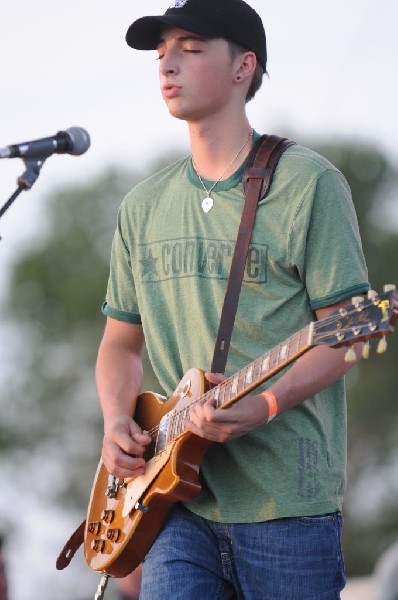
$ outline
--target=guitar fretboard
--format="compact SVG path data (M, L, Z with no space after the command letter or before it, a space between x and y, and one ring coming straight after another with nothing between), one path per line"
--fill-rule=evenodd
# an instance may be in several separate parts
M227 408L263 383L312 347L313 322L279 345L243 368L220 384L212 388L200 397L183 408L173 410L163 417L155 433L154 446L155 454L162 452L168 444L186 431L184 422L188 417L190 408L195 402L213 400L216 408Z

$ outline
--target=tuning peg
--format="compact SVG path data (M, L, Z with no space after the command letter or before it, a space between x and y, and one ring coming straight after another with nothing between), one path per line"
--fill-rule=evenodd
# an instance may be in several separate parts
M355 296L353 297L352 298L352 304L354 305L361 304L364 300L364 296Z
M378 294L377 293L376 291L371 289L371 290L368 291L367 294L368 299L372 299L376 298Z
M383 290L384 292L388 292L396 290L396 285L394 284L386 284L385 286L384 284Z
M363 347L362 356L363 359L368 359L370 354L370 343L368 340L364 345Z
M351 346L347 351L344 358L345 362L349 363L354 362L357 360L357 357L355 352L353 348Z
M387 349L387 344L385 336L383 336L380 340L377 347L377 353L380 354L384 353Z

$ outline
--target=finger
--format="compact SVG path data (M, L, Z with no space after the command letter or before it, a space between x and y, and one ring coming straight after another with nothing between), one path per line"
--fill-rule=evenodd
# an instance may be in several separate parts
M199 427L191 420L186 419L184 423L185 428L190 430L193 433L199 437L206 439L210 441L215 442L223 441L223 436L221 431L214 428L208 427L202 428L204 427Z
M189 411L189 419L193 420L198 426L199 426L209 420L211 420L215 409L214 406L215 402L213 398L199 400L192 404Z
M216 442L223 443L230 439L233 434L233 430L229 426L223 427L217 426L217 427L207 424L203 426L198 427L195 423L191 421L187 421L186 428L196 435L212 442Z
M112 438L113 440L125 454L133 456L138 456L143 454L145 450L145 447L149 442L146 441L146 437L142 434L134 433L131 436L131 432L119 432Z
M135 442L141 446L146 446L150 444L152 440L152 438L146 433L132 433L132 438Z
M130 423L129 424L129 429L131 437L138 443L143 445L147 445L151 442L151 438L147 431L143 431L135 421L131 419Z
M115 442L107 442L109 443L104 443L102 455L104 463L109 473L118 477L128 477L137 476L144 473L145 463L144 459L140 457L135 457L125 453L120 448Z
M215 407L215 402L216 404L214 397L211 396L203 405L202 409L203 409L204 416L207 421L211 421L214 419L216 410Z
M217 384L221 383L226 380L226 376L224 374L218 373L205 372L205 376L207 380L211 383Z

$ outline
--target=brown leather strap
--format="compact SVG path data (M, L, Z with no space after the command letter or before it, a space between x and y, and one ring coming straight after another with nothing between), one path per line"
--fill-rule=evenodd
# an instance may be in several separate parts
M279 160L284 151L289 147L296 143L288 139L273 135L261 136L253 147L248 159L243 178L243 188L246 195L248 182L252 178L261 177L263 182L259 201L264 199L268 192Z
M81 546L84 540L84 535L86 520L84 520L75 531L71 536L65 545L58 557L56 562L56 566L57 570L62 570L68 566L79 547Z
M243 183L245 194L245 201L231 265L213 356L211 367L211 372L218 373L224 373L233 329L246 262L247 255L251 239L258 202L264 198L268 192L271 185L273 176L280 157L285 150L295 142L272 135L260 137L254 145L249 156L243 178Z

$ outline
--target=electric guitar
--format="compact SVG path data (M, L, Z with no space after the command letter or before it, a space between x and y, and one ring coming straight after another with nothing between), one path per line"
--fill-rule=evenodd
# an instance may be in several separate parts
M393 286L386 286L383 294L369 293L366 298L360 297L353 298L353 305L339 309L322 320L312 323L220 384L211 388L201 371L194 368L187 372L170 398L165 401L155 393L147 392L139 397L134 418L143 430L150 434L152 441L145 452L146 468L143 475L133 479L119 479L110 475L101 460L93 484L84 533L84 551L87 565L95 571L118 577L126 576L140 564L155 540L171 507L178 501L189 501L200 492L199 473L200 463L211 442L200 438L184 428L184 421L188 416L191 405L205 398L214 398L216 408L226 409L313 347L321 344L333 347L349 346L345 360L356 360L351 345L359 341L365 341L364 358L368 355L369 339L380 337L378 352L386 350L385 336L393 332L395 323L398 319L398 294Z

